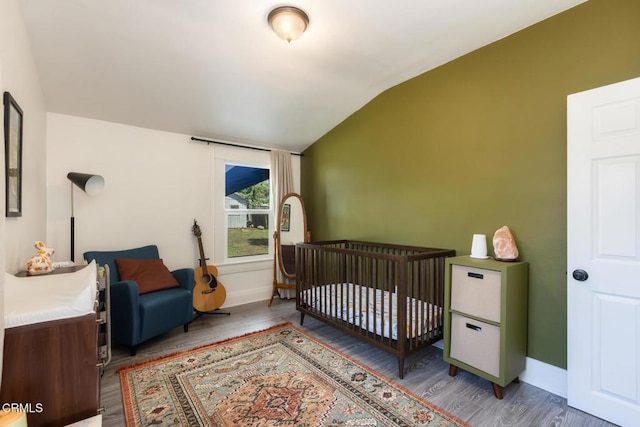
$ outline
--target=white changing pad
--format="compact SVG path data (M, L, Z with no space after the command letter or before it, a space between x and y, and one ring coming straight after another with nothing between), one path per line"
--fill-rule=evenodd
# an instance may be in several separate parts
M93 261L83 269L71 273L18 277L5 272L5 328L22 326L37 323L81 316L95 312L94 305L97 289L97 270L95 261Z

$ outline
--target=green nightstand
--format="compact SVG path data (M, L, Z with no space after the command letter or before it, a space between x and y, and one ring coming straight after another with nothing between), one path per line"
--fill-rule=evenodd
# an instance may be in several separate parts
M519 382L518 377L525 368L527 344L528 276L528 262L503 262L490 259L475 259L468 256L447 258L445 272L445 309L444 360L450 364L449 375L456 376L458 367L491 381L495 396L502 400L503 387L514 381Z

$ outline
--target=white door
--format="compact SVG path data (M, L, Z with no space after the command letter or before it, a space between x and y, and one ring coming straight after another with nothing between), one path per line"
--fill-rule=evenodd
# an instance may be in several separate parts
M568 229L568 283L568 405L623 426L640 426L640 78L639 78L568 96L568 185L567 189Z

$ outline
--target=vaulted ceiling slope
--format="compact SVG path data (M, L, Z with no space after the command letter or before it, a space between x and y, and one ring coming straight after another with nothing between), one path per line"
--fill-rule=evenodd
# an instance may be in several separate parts
M311 17L308 31L289 45L278 38L267 25L267 14L282 3L259 0L47 0L19 0L39 74L48 111L239 143L301 151L384 90L585 1L580 0L294 0L286 4L302 8Z

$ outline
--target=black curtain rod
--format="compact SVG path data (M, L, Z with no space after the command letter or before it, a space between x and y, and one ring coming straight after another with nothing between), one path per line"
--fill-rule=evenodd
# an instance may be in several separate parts
M257 147L247 146L238 144L216 141L203 139L195 137L191 137L191 141L207 142L207 145L212 144L216 144L234 147L249 149L261 151L271 152L271 149ZM302 153L290 152L291 155L302 156L304 155Z

